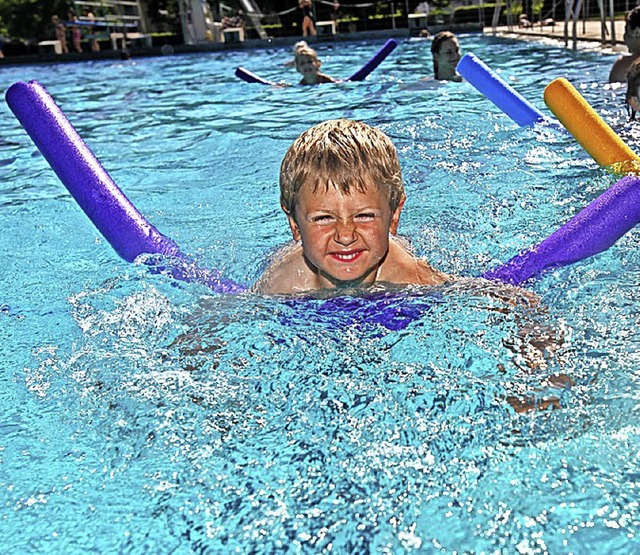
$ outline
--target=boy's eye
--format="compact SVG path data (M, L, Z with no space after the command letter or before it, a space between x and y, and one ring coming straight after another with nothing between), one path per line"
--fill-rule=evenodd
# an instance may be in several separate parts
M355 216L355 220L359 222L368 222L374 220L376 216L374 213L370 212L366 212L364 213L360 213Z
M330 215L319 215L312 217L311 220L314 223L329 223L333 221L333 217Z

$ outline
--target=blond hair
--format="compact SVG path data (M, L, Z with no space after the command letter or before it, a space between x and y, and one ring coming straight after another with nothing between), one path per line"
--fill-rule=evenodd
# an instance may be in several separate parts
M305 57L311 57L315 61L320 62L317 55L316 51L312 48L307 45L301 45L295 49L294 53L296 65L297 66L300 58Z
M313 192L326 191L333 187L347 194L355 190L363 193L372 182L387 191L391 210L395 211L404 197L404 191L400 166L395 147L387 135L381 131L362 122L345 119L324 121L302 133L289 148L281 164L280 177L280 198L283 209L289 214L294 215L296 202L301 188L306 184L311 187Z
M294 44L293 50L294 56L297 52L297 51L303 48L310 48L307 42L303 40L299 41Z

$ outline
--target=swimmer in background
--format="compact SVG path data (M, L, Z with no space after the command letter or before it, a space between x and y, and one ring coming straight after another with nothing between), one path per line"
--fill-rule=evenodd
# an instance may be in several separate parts
M434 75L420 79L418 82L403 84L400 88L406 90L417 90L434 89L439 87L448 81L458 82L462 82L463 78L457 71L457 66L461 58L459 41L454 33L447 31L443 31L436 34L433 38L431 44L431 49L434 71ZM425 36L429 36L427 30Z
M609 79L609 83L620 82L625 82L627 78L627 72L633 62L640 58L640 5L627 12L625 16L625 30L623 38L626 45L630 53L619 57L614 63L610 72Z
M443 31L436 34L432 40L431 49L434 71L434 78L439 81L448 81L461 82L463 79L458 73L456 68L461 58L459 41L454 33L447 31Z
M636 112L640 111L640 59L639 59L632 63L627 72L627 87L625 101L630 121L631 120L636 120Z
M284 63L284 67L294 67L295 65L295 57L298 50L305 48L310 48L307 42L303 40L295 43L293 49L293 58L288 61Z
M321 62L318 58L314 49L308 47L300 47L295 54L295 66L297 71L303 76L300 85L312 85L324 83L336 83L337 81L333 78L320 72Z

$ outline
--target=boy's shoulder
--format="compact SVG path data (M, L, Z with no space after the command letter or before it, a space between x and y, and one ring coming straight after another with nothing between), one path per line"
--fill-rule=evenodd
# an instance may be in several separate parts
M279 248L271 257L267 268L253 286L252 291L256 293L267 294L284 294L289 293L292 288L292 277L304 274L305 267L302 246L300 242L291 241Z
M334 83L338 82L337 80L332 77L322 73L318 73L319 83Z
M435 269L424 259L419 257L412 252L408 241L397 236L392 236L390 239L388 254L380 269L377 280L400 285L402 284L413 285L438 285L449 281L452 277Z

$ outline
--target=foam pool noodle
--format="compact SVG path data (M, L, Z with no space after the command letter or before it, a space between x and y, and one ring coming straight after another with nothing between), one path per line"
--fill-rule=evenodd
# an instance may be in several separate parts
M547 85L544 91L544 100L548 107L585 150L599 165L606 167L617 173L640 173L640 159L622 140L589 104L568 80L564 78L557 78Z
M182 252L174 241L161 233L147 221L122 192L96 158L49 94L41 84L32 81L15 83L6 92L7 103L49 164L84 212L121 257L131 263L141 254L158 255L174 262L168 266L155 265L159 257L151 257L148 264L154 264L155 270L167 272L179 280L204 283L218 292L237 292L245 288L232 281L223 279L218 271L199 268Z
M520 126L530 126L547 120L546 116L536 108L519 93L508 84L475 55L467 52L458 63L457 70L460 75Z
M614 244L617 240L640 222L640 178L635 176L626 176L603 193L551 235L536 246L521 253L497 268L484 273L482 277L519 285L549 269L571 264L604 251Z
M274 86L278 84L271 81L264 79L252 72L245 68L241 66L236 68L235 72L235 76L244 81L248 83L254 83Z
M370 73L374 71L387 56L399 45L395 39L388 39L385 43L372 58L365 63L362 67L350 76L347 80L352 82L363 81Z

